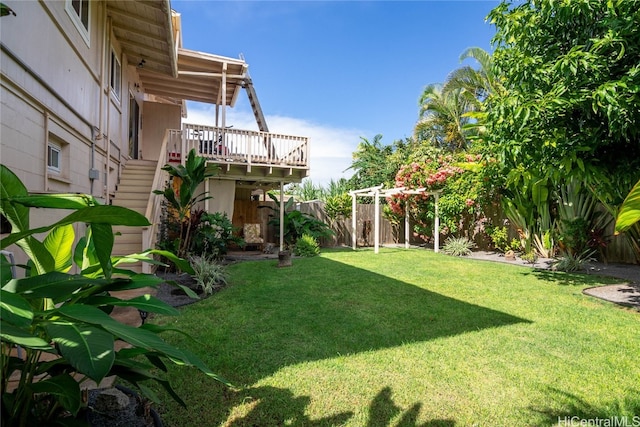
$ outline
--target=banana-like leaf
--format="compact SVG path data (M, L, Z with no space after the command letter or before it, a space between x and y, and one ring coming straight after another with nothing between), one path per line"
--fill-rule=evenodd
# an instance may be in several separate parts
M640 221L640 181L638 181L624 201L618 214L615 226L615 234L618 234L627 230L636 222Z
M112 373L125 380L135 385L140 389L146 398L153 400L154 396L145 394L144 389L140 387L140 384L148 380L153 380L162 385L172 398L186 409L186 404L171 386L171 384L166 380L153 374L152 372L137 365L133 366L132 367L128 360L122 364L117 360L113 368Z
M168 315L179 315L180 313L177 309L166 303L150 295L142 295L127 300L123 300L118 298L107 296L93 296L84 300L83 303L95 306L102 305L107 305L127 307L133 307L145 311Z
M10 202L12 198L18 196L27 196L28 194L26 187L14 173L4 165L0 164L0 213L5 216L12 226L12 233L9 237L23 232L29 229L29 208L15 203ZM38 273L43 273L54 269L54 262L53 258L41 242L29 235L22 241L23 237L14 240L10 243L5 243L5 239L0 240L0 249L3 249L16 242L32 261Z
M63 374L30 384L31 391L34 393L45 393L55 396L56 398L64 408L76 416L81 406L81 398L82 394L78 383L74 378L67 374Z
M540 179L533 184L531 189L532 191L532 198L534 203L537 208L548 201L549 191L547 185L547 179Z
M39 194L13 197L12 201L28 207L60 209L81 209L87 207L100 205L98 202L93 196L85 194L69 193L57 193L55 194Z
M69 271L72 265L72 248L75 237L75 233L72 225L67 225L55 228L48 234L43 243L45 247L53 257L54 261L54 267L55 271L65 272Z
M146 256L153 255L159 255L164 257L171 261L180 271L193 275L195 272L191 266L188 260L180 258L173 253L165 250L150 249L140 254Z
M99 223L93 223L91 226L92 237L97 257L101 266L104 277L109 278L111 277L113 268L111 260L111 254L114 243L114 236L111 224Z
M28 192L25 186L20 180L12 171L2 164L0 164L0 207L1 213L5 216L12 226L13 232L19 232L29 229L29 209L24 206L11 203L12 197L27 196Z
M159 333L167 331L177 332L188 338L195 343L200 343L194 337L180 329L155 324L151 323L146 323L142 325L141 324L140 328L149 330L155 333Z
M165 265L165 264L152 258L152 255L159 255L164 257L171 261L181 271L191 274L195 274L189 262L182 258L177 257L174 253L165 250L149 249L141 253L132 254L121 257L112 257L114 266L124 263L141 262L139 261L157 265Z
M37 336L35 336L28 331L9 324L3 323L0 332L0 336L3 342L9 342L20 346L26 348L43 351L51 353L55 353L55 349L47 342Z
M182 359L186 361L188 365L193 366L197 368L211 378L216 380L229 387L234 387L231 383L222 377L216 374L210 369L193 353L186 349L182 351L186 359Z
M91 306L81 305L69 305L58 307L57 312L68 318L99 326L121 339L135 346L151 350L160 352L173 359L181 360L187 364L186 357L183 352L167 343L158 336L152 332L139 328L132 327L121 323L112 318L99 309Z
M116 354L117 362L126 365L126 360L135 358L144 355L151 364L164 372L168 371L167 367L163 360L161 359L159 354L154 352L150 352L146 350L138 348L126 348L119 350ZM144 323L141 327L148 324ZM137 359L135 363L138 363Z
M111 283L108 290L111 291L116 291L138 289L145 287L156 287L164 281L155 275L142 273L134 273L127 278ZM115 272L119 272L119 270L115 270Z
M132 210L123 207L110 205L106 206L101 205L84 208L76 211L65 217L59 221L51 225L28 230L24 230L17 233L13 233L1 241L1 247L3 248L20 240L31 235L48 231L59 226L76 223L94 223L129 226L146 226L150 225L149 221L142 215Z
M87 285L98 285L108 283L107 281L101 281L77 275L71 275L59 272L52 272L41 275L18 279L13 279L6 284L3 289L9 292L22 295L27 300L50 298L55 302L61 302L69 298L74 292Z
M4 290L0 290L0 317L3 323L3 327L8 324L11 324L20 327L26 327L32 324L33 316L33 312L29 303L29 302L20 296Z
M113 335L100 328L75 322L61 320L49 323L45 327L48 334L57 345L61 354L76 370L98 383L108 374L115 359L114 342Z

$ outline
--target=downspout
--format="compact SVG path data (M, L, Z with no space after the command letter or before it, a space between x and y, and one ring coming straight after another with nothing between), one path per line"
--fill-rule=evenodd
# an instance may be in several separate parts
M48 158L49 136L49 122L50 116L48 110L45 110L44 117L44 133L45 137L44 152L44 156L45 160L49 159ZM49 161L45 161L44 166L44 171L43 178L44 176L43 185L43 191L46 192L48 191L48 162Z
M106 100L106 131L102 131L106 138L106 161L105 186L105 194L104 194L107 204L110 204L109 188L110 180L110 157L111 151L110 128L110 90L106 88L105 82L108 77L108 73L103 73L102 83L101 85L103 89L102 96L104 96ZM112 24L111 18L107 16L106 19L106 31L107 33L105 39L106 46L105 47L104 56L106 56L107 49L110 49L111 42L110 44ZM108 64L105 59L105 68L108 68ZM106 8L105 10L105 16L106 14ZM105 88L106 90L106 96L105 93Z
M104 132L104 97L106 77L105 77L107 38L105 35L102 41L102 47L100 65L100 81L99 108L98 129L96 133L94 127L92 130L91 157L91 169L95 171L95 161L96 141L102 139ZM109 19L107 16L106 6L104 9L103 28L107 28L110 17ZM91 178L91 195L93 195L94 187L94 180ZM107 163L107 172L104 176L108 175L108 160Z

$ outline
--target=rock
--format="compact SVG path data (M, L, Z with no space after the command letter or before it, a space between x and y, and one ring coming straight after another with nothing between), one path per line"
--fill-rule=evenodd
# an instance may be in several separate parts
M272 243L266 243L264 246L263 253L266 254L271 254L275 252L275 245Z
M95 408L97 411L105 413L121 411L125 409L129 406L130 402L129 396L115 388L109 388L104 390L96 397Z

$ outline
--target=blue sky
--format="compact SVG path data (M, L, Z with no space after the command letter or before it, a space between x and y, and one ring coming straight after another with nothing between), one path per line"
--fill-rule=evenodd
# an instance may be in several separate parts
M311 137L311 181L324 185L330 180L350 176L352 172L347 170L361 136L370 140L377 134L382 134L385 145L411 135L419 113L418 99L426 85L445 81L449 72L462 65L458 58L467 47L478 46L490 51L495 28L483 20L499 1L248 1L172 0L172 7L182 15L183 43L186 48L236 58L243 53L269 127L272 132ZM243 94L227 116L227 123L241 129L257 129L247 98ZM213 123L212 106L189 103L189 123Z

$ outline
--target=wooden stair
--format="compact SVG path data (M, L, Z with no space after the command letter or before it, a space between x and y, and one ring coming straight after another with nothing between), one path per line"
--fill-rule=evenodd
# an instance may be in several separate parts
M145 215L147 206L149 199L152 195L152 185L157 165L157 161L143 160L129 160L126 164L124 168L112 202L113 205L125 207ZM120 256L139 253L147 248L142 248L142 228L136 227L114 226L112 230L116 233L112 255L116 256ZM135 264L127 264L125 268L141 273L141 263Z

